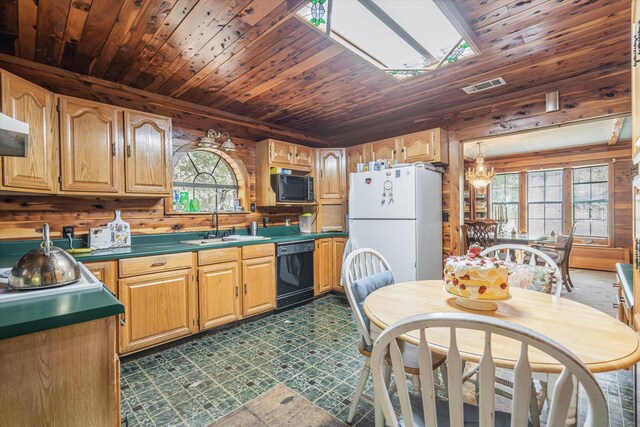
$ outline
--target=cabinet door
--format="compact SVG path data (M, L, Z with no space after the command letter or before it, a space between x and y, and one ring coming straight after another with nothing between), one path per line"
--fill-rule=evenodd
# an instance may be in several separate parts
M316 240L316 250L317 254L316 263L317 274L316 295L324 293L332 290L335 277L334 274L333 243L332 238L324 238Z
M347 161L347 174L352 173L357 173L357 167L358 163L363 163L363 155L361 146L353 146L355 147L350 147L346 149ZM348 181L348 175L347 177L347 183Z
M2 180L0 187L12 191L18 191L42 193L53 193L55 189L55 182L57 178L57 143L56 139L57 125L56 111L54 105L54 95L50 92L25 80L8 73L2 72L1 79L2 112L7 115L29 124L29 138L27 152L27 157L2 157Z
M245 317L254 315L275 309L276 297L275 257L265 257L246 260L242 262L243 284L243 314Z
M333 289L343 292L344 288L340 285L340 281L342 269L342 263L347 239L342 237L333 238L333 262L334 270Z
M270 140L270 161L273 163L277 163L285 165L289 165L293 164L293 153L294 149L292 145L288 143L280 141L274 140Z
M311 168L313 160L313 149L308 147L300 146L295 146L294 165L306 168Z
M119 280L119 299L125 307L125 321L120 331L119 340L121 353L126 353L152 346L191 334L196 331L196 291L192 278L192 269L146 275Z
M240 274L239 262L227 262L199 268L199 316L200 330L206 329L232 322L242 318L239 290L240 282L239 278Z
M396 138L391 138L372 143L372 154L373 160L382 160L386 159L393 160L397 160L396 142Z
M345 191L345 181L346 173L345 169L344 150L339 149L331 150L320 149L318 153L319 158L320 178L320 186L319 197L322 199L343 199Z
M401 161L411 163L425 161L427 162L434 161L434 139L433 141L434 134L431 130L422 132L406 135L401 138Z
M59 102L60 107L61 149L61 191L66 192L95 193L118 193L121 185L122 157L117 154L121 152L122 124L122 111L112 106L73 98L60 97Z
M171 145L170 137L171 133L171 120L167 118L130 111L125 111L124 117L125 123L126 163L126 192L131 193L165 194L170 192L172 175L171 168L171 157L170 153Z
M97 279L104 283L117 297L116 261L105 261L103 262L87 262L83 263L88 270L95 275Z

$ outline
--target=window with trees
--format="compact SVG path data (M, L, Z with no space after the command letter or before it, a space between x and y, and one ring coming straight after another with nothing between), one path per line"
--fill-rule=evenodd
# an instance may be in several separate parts
M576 222L576 236L601 237L608 237L608 205L609 201L608 166L605 165L576 168L572 170L573 217Z
M179 157L175 164L173 172L173 189L179 192L189 192L189 199L197 199L200 203L200 212L211 212L216 210L220 212L229 211L234 211L234 199L238 199L238 181L231 165L219 155L212 151L204 150L196 150L189 152L179 152L174 155Z
M550 234L552 231L560 235L563 231L562 225L563 213L563 170L546 170L544 171L533 171L527 173L527 232L534 235Z
M519 231L519 173L506 173L496 175L491 183L491 192L492 218L498 218L502 217L505 221L504 230L509 231L514 230Z

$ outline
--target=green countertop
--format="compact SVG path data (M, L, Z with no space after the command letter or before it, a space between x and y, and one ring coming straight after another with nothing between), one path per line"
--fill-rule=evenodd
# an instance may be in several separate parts
M162 234L132 236L132 247L112 249L95 250L90 253L83 253L73 255L77 260L83 262L102 261L172 253L190 252L220 248L272 243L281 243L305 240L312 240L330 237L348 237L347 233L340 232L299 234L297 227L271 227L259 229L258 235L271 238L267 240L263 240L244 242L232 242L207 246L197 246L180 243L180 241L204 239L206 232L181 232ZM0 243L0 267L9 267L13 265L27 252L41 244L36 240L25 241L5 242ZM65 249L69 248L68 240L53 240L54 245ZM86 244L79 239L74 239L74 248L86 247ZM241 230L237 234L247 235L246 231Z
M104 287L100 290L90 290L36 298L30 300L4 303L0 306L0 339L4 339L88 321L119 314L124 312L124 306ZM132 247L107 250L98 250L88 253L74 255L77 260L83 262L101 261L171 253L189 252L212 249L270 243L281 243L332 237L346 237L347 233L336 232L303 234L298 232L297 227L272 227L260 229L258 234L271 239L247 242L233 242L202 247L178 243L181 241L203 239L206 233L188 233L184 232L141 236L132 236ZM0 267L10 267L17 262L22 255L39 245L39 240L0 242ZM69 246L67 240L54 240L53 244L66 250ZM86 245L79 239L74 239L74 247L82 247ZM242 230L237 234L247 234Z
M99 289L65 293L57 295L40 297L24 301L7 302L0 305L0 339L4 339L71 325L120 314L124 312L124 307L109 290L104 287Z
M633 273L633 267L631 264L617 263L616 266L616 272L619 276L622 288L622 293L629 308L633 308L634 304L634 296Z

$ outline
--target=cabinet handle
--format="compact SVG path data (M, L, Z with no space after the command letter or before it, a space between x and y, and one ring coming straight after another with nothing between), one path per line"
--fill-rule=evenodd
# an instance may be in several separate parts
M126 322L126 313L127 312L123 313L119 316L119 322L120 326L125 326Z
M155 262L151 264L151 267L160 267L166 265L166 261L161 261L163 262Z
M127 147L127 156L129 159L132 155L132 148L130 144L128 144Z
M618 288L618 286L619 286L617 282L612 282L612 287L614 288Z
M239 291L238 286L235 286L235 296L237 299L239 295Z
M117 153L116 152L116 145L114 142L112 145L112 156L114 156L115 157Z
M288 152L288 159L292 158L291 157L291 152Z
M248 293L247 292L247 285L245 282L244 287L244 294Z

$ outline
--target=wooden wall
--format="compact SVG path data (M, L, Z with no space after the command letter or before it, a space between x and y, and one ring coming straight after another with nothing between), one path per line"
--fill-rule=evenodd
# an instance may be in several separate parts
M460 255L462 250L461 231L460 227L463 222L463 217L461 209L461 194L463 187L464 162L463 155L463 146L455 134L449 131L449 163L446 167L443 177L442 192L442 208L444 217L442 225L443 231L443 256Z
M123 219L129 222L134 234L206 230L211 229L211 214L173 214L165 211L165 202L163 198L77 198L53 196L13 195L0 195L0 240L13 239L39 238L41 225L45 222L49 223L53 237L61 237L62 226L69 225L76 227L76 234L87 234L89 228L104 225L112 220L114 209L122 210ZM220 227L227 228L232 226L247 227L250 221L261 221L266 215L270 220L270 225L283 225L288 217L296 224L302 208L258 208L257 212L220 214ZM255 199L255 142L251 141L235 139L238 150L231 155L243 163L247 170L250 199Z
M610 218L613 222L612 227L613 231L610 246L624 248L630 251L632 247L632 178L631 141L620 141L614 145L605 144L535 152L517 155L487 158L486 163L488 167L493 167L498 172L508 172L582 166L601 164L609 164L613 171L613 214Z
M92 198L78 198L55 196L13 195L0 195L0 240L34 238L41 238L40 230L44 222L49 223L53 237L61 237L62 226L69 225L76 227L76 233L83 235L88 233L89 228L101 226L112 220L116 209L122 210L123 220L130 222L133 234L156 233L167 233L183 231L211 230L211 214L173 214L166 211L164 198L110 198L106 197ZM302 208L277 208L258 208L256 212L220 214L220 226L224 228L248 226L250 221L258 221L261 225L262 217L269 217L270 225L283 225L288 217L296 224ZM234 160L242 163L247 171L248 200L255 200L255 175L256 159L255 141L233 138L238 150L229 154ZM174 126L174 135L193 139L203 135L201 130ZM203 128L206 128L206 118L203 118ZM175 139L177 145L179 140Z

